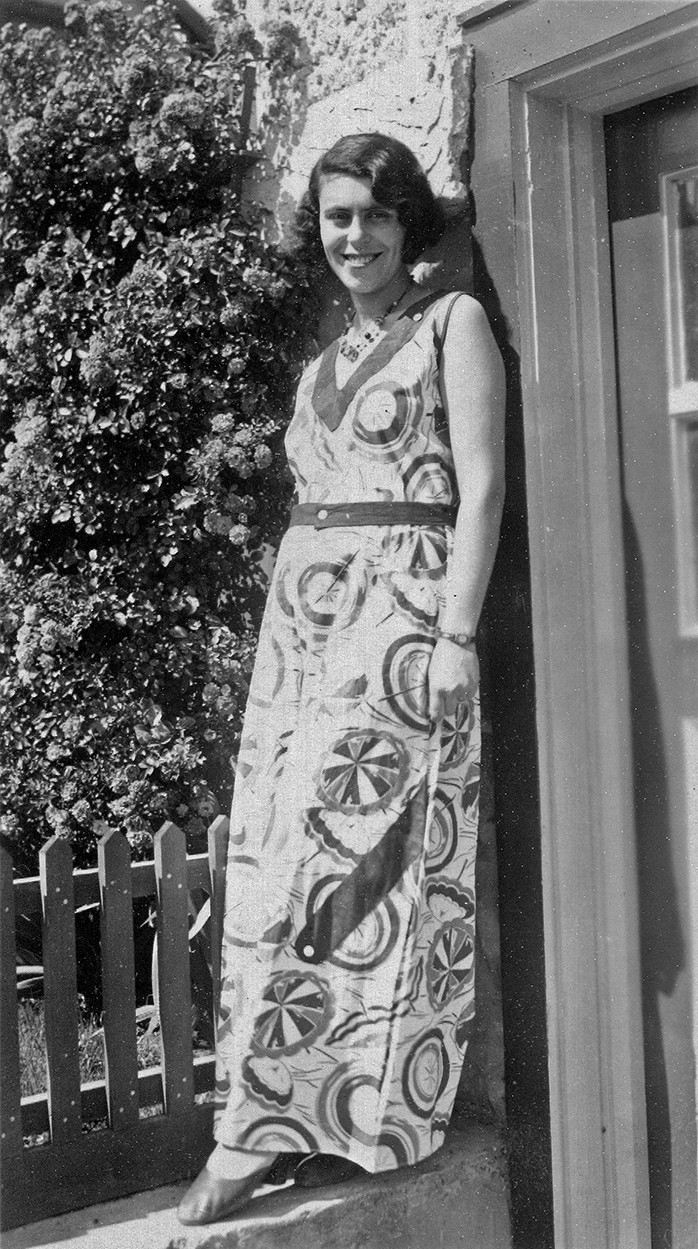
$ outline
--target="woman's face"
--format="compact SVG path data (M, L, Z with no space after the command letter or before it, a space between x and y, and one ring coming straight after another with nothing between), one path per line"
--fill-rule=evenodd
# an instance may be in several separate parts
M391 284L398 275L402 277L408 271L401 257L406 233L395 210L374 201L369 180L337 174L323 176L320 183L319 202L321 240L328 263L350 293L360 295L376 294Z

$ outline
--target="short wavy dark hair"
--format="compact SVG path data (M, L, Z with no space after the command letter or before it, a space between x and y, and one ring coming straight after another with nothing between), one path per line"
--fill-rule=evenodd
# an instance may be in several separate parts
M395 139L377 132L347 135L332 146L316 163L311 173L308 186L295 214L293 249L317 264L325 259L320 238L319 199L322 176L340 175L369 180L374 199L385 207L394 209L405 232L403 259L407 264L414 263L426 248L437 242L447 226L445 213L432 191L426 175L414 154L406 145Z

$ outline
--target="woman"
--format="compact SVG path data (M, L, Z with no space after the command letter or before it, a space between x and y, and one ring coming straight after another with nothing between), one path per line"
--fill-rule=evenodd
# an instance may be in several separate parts
M497 544L503 494L503 379L501 362L481 307L464 293L427 292L412 282L408 267L443 231L444 220L420 165L404 145L377 133L343 138L317 163L297 219L305 243L320 242L327 263L351 296L354 316L343 334L304 372L285 444L300 498L281 546L259 641L237 770L231 825L218 1047L216 1148L179 1208L182 1222L207 1223L239 1209L281 1155L311 1155L296 1172L299 1184L418 1162L444 1142L473 1011L474 876L479 765L478 664L474 636Z

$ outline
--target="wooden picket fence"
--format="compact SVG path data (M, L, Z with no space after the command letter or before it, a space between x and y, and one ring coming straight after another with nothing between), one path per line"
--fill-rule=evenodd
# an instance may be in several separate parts
M182 1179L197 1172L211 1148L213 1105L196 1098L214 1087L214 1057L193 1055L188 894L203 890L211 900L210 928L213 980L213 1010L217 1009L229 821L221 816L209 829L209 853L187 857L184 835L175 824L165 824L155 838L154 861L131 863L128 843L121 833L109 832L100 840L97 869L73 871L70 845L56 836L41 849L39 877L14 880L10 852L2 845L0 869L1 944L0 949L0 1164L2 1172L1 1227L5 1229ZM41 916L48 1093L21 1098L16 971L16 915ZM99 904L102 972L105 1080L81 1085L78 1043L78 1003L75 916L76 907ZM133 898L155 898L161 1053L161 1066L137 1070Z

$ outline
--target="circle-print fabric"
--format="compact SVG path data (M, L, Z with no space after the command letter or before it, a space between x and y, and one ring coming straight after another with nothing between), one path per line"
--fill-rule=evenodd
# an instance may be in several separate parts
M352 427L359 453L366 458L385 459L400 459L414 437L414 403L404 390L391 388L381 385L365 390L357 405Z
M241 1135L241 1146L249 1151L272 1152L317 1152L318 1144L314 1136L304 1125L289 1117L277 1117L267 1116L250 1125Z
M448 1082L450 1071L450 1066L442 1034L437 1028L418 1038L407 1057L404 1067L402 1080L405 1099L409 1107L421 1118L429 1118L433 1111L441 1093Z
M468 747L469 730L472 720L470 704L465 701L460 703L454 716L446 717L442 725L441 769L444 770L458 767L464 761Z
M458 843L458 814L455 799L442 790L436 790L432 820L428 832L426 867L427 874L434 874L443 870L454 858Z
M367 585L365 573L357 571L354 560L348 557L345 561L321 561L312 564L301 573L298 582L298 598L302 613L316 629L326 630L348 628L357 620L365 601Z
M310 972L299 973L290 971L275 974L262 997L263 1008L256 1020L253 1044L255 1052L270 1055L292 1054L311 1045L326 1029L332 1014L332 999L326 982Z
M436 1008L442 1008L455 996L470 985L473 978L474 946L472 926L459 919L443 926L437 934L432 944L427 961L427 985L431 1003Z
M394 902L389 897L381 900L378 904L329 955L328 961L335 966L358 972L367 972L375 969L389 957L396 944L399 933L399 917ZM346 877L339 875L333 875L318 882L310 892L306 912L306 926L311 932L322 908L331 907L332 895Z
M382 677L385 694L385 702L391 715L411 728L425 730L430 724L427 705L427 675L434 644L433 639L417 633L396 640L387 649L384 660Z
M402 788L409 769L409 758L404 745L392 733L369 730L353 730L341 736L333 745L322 763L318 786L319 798L332 810L348 813L367 814L374 810L385 809Z

